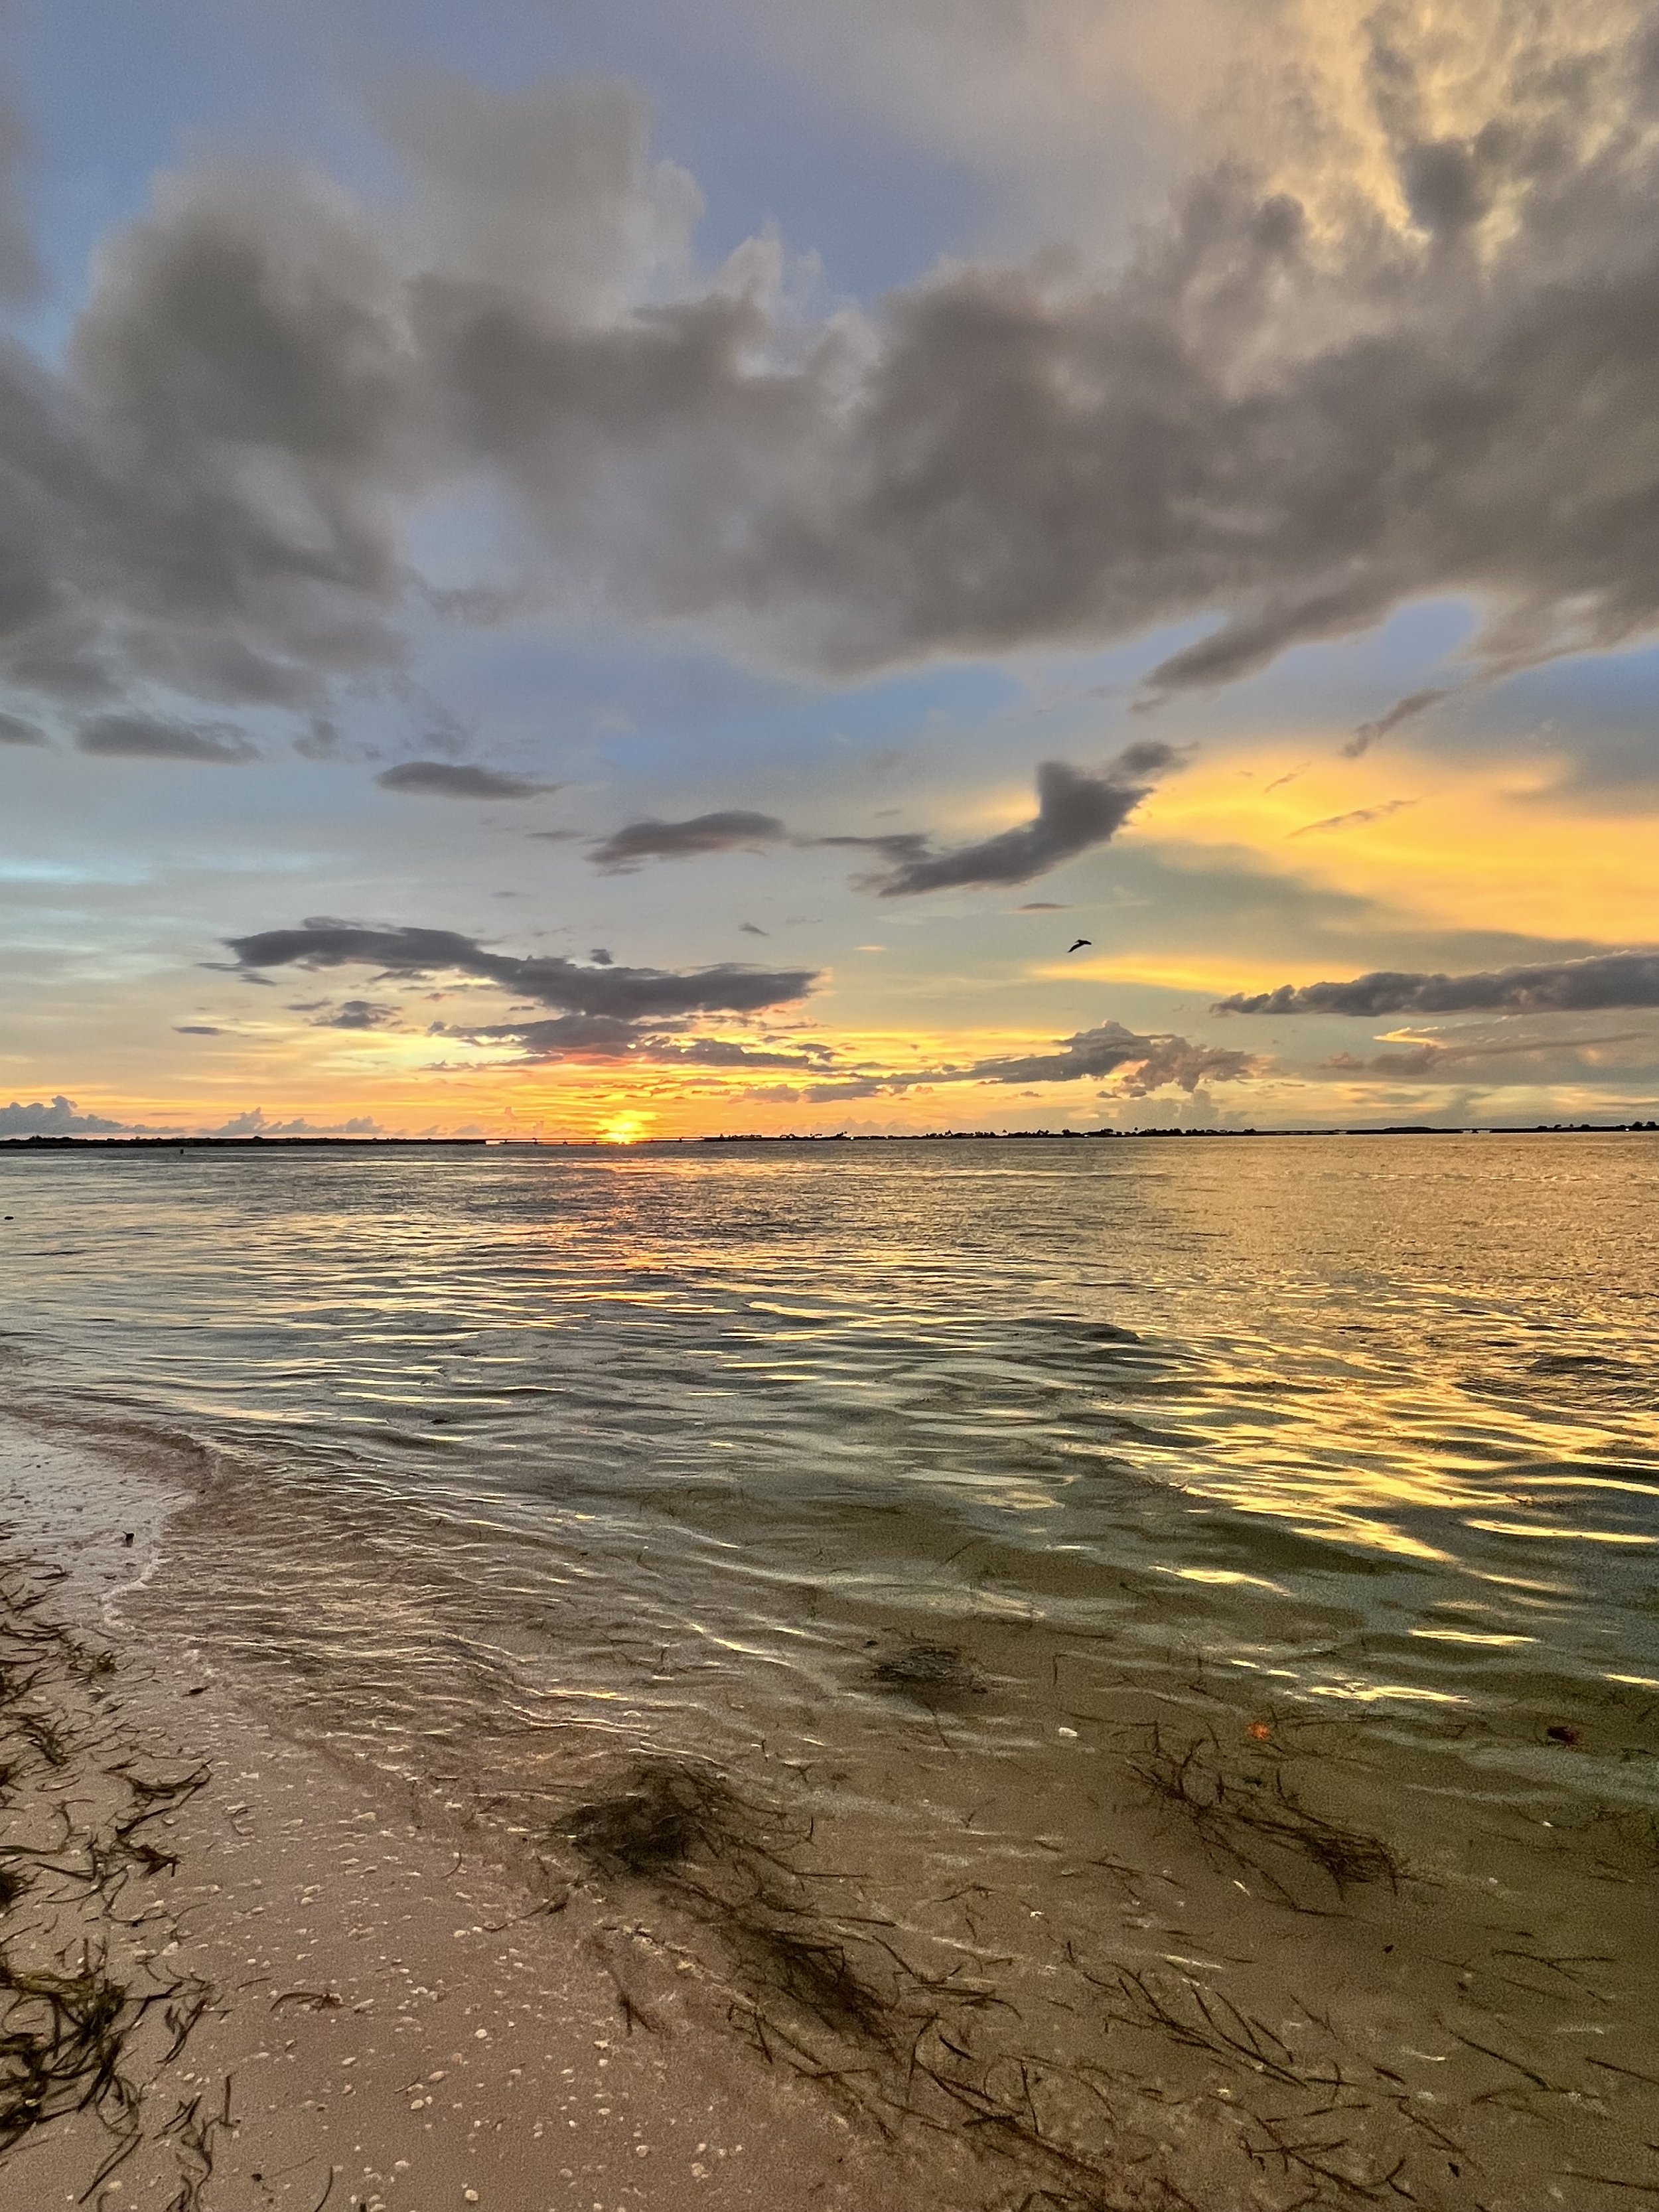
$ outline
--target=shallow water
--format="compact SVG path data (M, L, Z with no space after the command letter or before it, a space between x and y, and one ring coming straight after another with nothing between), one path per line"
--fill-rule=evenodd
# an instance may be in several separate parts
M907 2030L933 2003L1016 2163L1048 2142L1105 2157L1120 2196L1063 2162L1036 2173L1054 2203L1115 2202L1158 2173L1204 2204L1620 2203L1659 2186L1659 2052L1647 2020L1659 1858L1658 1139L1612 1136L853 1145L568 1152L0 1155L0 1390L37 1414L158 1432L208 1449L209 1500L178 1539L205 1647L265 1670L304 1723L538 1847L562 1812L624 1781L637 1752L706 1760L787 1829L794 1902ZM780 2011L815 2049L863 2031L798 1989ZM1218 2039L1203 2023L1224 2002L1277 2043Z

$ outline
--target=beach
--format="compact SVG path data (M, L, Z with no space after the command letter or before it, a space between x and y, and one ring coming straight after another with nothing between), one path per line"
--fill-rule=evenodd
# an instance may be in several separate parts
M15 1887L3 1925L10 2029L37 2037L48 2083L38 2121L21 2109L19 2057L7 2046L0 2200L10 2207L340 2208L340 2212L428 2212L473 2203L496 2212L677 2212L679 2207L887 2206L929 2201L913 2162L760 2065L713 2025L701 1966L662 1926L620 1912L572 1867L534 1893L489 1858L474 1827L384 1790L282 1732L204 1635L156 1634L139 1626L147 1588L167 1574L167 1510L181 1502L161 1478L9 1424L0 1432L0 1638L6 1647L8 1792L0 1820L0 1863Z

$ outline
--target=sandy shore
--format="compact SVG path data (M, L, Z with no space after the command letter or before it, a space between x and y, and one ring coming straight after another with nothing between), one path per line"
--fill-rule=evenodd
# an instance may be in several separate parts
M213 1661L205 1603L198 1641L138 1632L144 1585L169 1571L166 1520L178 1493L117 1460L9 1426L0 1431L0 2203L17 2212L71 2205L161 2212L444 2212L477 2203L487 2212L792 2212L792 2208L918 2208L938 2200L908 2158L719 2029L697 1958L662 1928L629 1921L597 1885L553 1879L538 1893L487 1860L476 1839L285 1735Z

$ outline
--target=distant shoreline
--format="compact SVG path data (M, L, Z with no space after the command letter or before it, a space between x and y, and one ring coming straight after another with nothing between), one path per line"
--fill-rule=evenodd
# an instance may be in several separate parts
M645 1152L708 1146L875 1144L1167 1139L1220 1139L1389 1136L1659 1133L1659 1119L1609 1124L1436 1125L1242 1129L1170 1126L1141 1129L949 1130L896 1133L738 1133L642 1139L624 1146L604 1139L535 1139L477 1137L258 1136L82 1136L40 1134L0 1139L0 1152L54 1152L88 1150L137 1151L270 1151L275 1149L388 1150L495 1149L519 1152Z

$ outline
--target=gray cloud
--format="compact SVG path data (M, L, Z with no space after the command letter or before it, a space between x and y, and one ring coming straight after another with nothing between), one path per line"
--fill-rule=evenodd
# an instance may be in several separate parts
M438 1025L431 1033L485 1044L515 1044L526 1060L548 1064L565 1060L605 1060L711 1067L820 1069L827 1058L825 1048L784 1049L718 1038L687 1037L613 1016L572 1014L545 1021L507 1022L476 1026Z
M732 963L687 972L610 965L584 966L558 956L520 957L492 952L462 933L423 927L380 929L319 918L293 928L271 930L228 941L240 967L252 972L294 965L316 969L352 965L370 967L384 977L458 972L492 982L518 997L566 1012L635 1023L708 1012L753 1012L795 1000L809 993L817 978L811 970L766 970Z
M589 849L592 860L607 872L629 872L648 859L687 857L735 850L755 850L787 841L801 848L844 849L878 854L888 865L854 879L858 887L886 897L914 896L938 889L1024 883L1111 837L1152 787L1152 778L1183 763L1184 752L1149 740L1128 746L1103 770L1095 775L1060 762L1043 763L1036 771L1038 812L1030 823L968 846L938 852L928 836L917 832L793 836L777 817L741 810L720 811L677 822L647 820L629 825Z
M1465 1085L1481 1079L1471 1074L1472 1066L1494 1060L1521 1059L1544 1061L1546 1066L1502 1079L1505 1081L1561 1081L1570 1076L1605 1074L1606 1069L1594 1055L1607 1048L1630 1043L1653 1045L1655 1040L1639 1031L1626 1031L1601 1036L1518 1039L1506 1042L1478 1040L1464 1044L1425 1041L1407 1048L1365 1056L1338 1052L1322 1062L1319 1072L1341 1078L1357 1076L1398 1080L1445 1081Z
M1030 822L964 848L903 856L890 872L865 880L884 897L913 896L939 889L1027 882L1113 836L1152 787L1152 779L1179 764L1184 757L1170 745L1143 742L1128 747L1097 775L1057 761L1042 763L1036 772L1038 812Z
M957 264L896 291L875 312L806 325L775 312L776 254L752 246L708 288L668 283L696 205L690 185L647 159L643 103L619 87L498 95L459 84L405 103L389 126L417 196L394 228L326 181L226 166L164 182L151 215L105 240L62 374L12 347L0 356L0 653L14 680L80 702L116 699L142 672L206 698L311 701L332 682L395 662L405 592L404 520L420 500L492 479L539 547L499 604L514 611L602 595L616 612L747 625L773 653L834 670L1126 635L1177 620L1218 625L1154 672L1152 696L1237 680L1293 644L1365 629L1413 595L1471 594L1488 610L1475 658L1487 672L1650 634L1658 623L1659 386L1656 386L1659 75L1626 24L1552 72L1502 4L1457 133L1435 124L1439 48L1393 9L1366 15L1353 89L1371 178L1350 204L1334 186L1310 222L1297 200L1241 159L1191 181L1117 276ZM461 592L445 603L487 620L491 594Z
M781 842L788 835L782 822L771 816L744 810L714 811L678 822L648 819L629 823L590 848L588 858L605 872L630 872L647 860L690 857L734 850L752 850Z
M1170 1034L1140 1035L1112 1020L1061 1040L1048 1052L989 1058L965 1065L888 1073L865 1071L811 1087L804 1095L816 1102L903 1092L918 1087L974 1083L1011 1085L1058 1083L1121 1076L1120 1088L1127 1095L1140 1096L1172 1085L1193 1094L1203 1082L1248 1080L1260 1065L1255 1054L1206 1045Z
M393 1006L361 999L343 1000L338 1007L316 1015L312 1025L349 1031L360 1031L382 1028L395 1020L398 1010Z
M76 740L77 750L105 757L161 759L222 764L241 764L258 757L257 749L236 730L222 726L191 726L139 714L110 714L83 725Z
M46 744L48 741L44 732L34 725L12 714L0 713L0 744L21 746L41 746Z
M1172 1035L1138 1035L1112 1020L1066 1039L1054 1052L977 1062L957 1079L1012 1084L1061 1081L1110 1075L1128 1066L1137 1071L1123 1086L1138 1095L1173 1084L1191 1093L1203 1080L1241 1080L1255 1065L1254 1055L1245 1052L1193 1043Z
M430 267L472 284L484 283L547 303L562 320L591 323L614 318L627 304L629 286L642 274L680 273L689 259L691 230L702 209L696 183L673 163L649 160L649 109L635 91L618 81L552 81L506 94L447 74L405 81L380 107L392 150L416 187L416 216Z
M925 832L896 832L878 834L836 834L800 838L795 842L804 846L862 851L876 853L896 866L923 857L928 851L932 840Z
M59 1093L48 1103L38 1101L26 1103L15 1100L0 1109L0 1138L36 1135L82 1135L118 1133L130 1125L88 1114L77 1113L73 1101Z
M1364 808L1353 810L1304 824L1286 834L1291 838L1330 832L1387 818L1419 803L1413 799L1397 799Z
M1237 994L1217 1002L1211 1011L1258 1015L1343 1014L1370 1018L1395 1015L1482 1012L1509 1014L1659 1007L1659 952L1627 951L1462 975L1379 971L1346 982L1322 981L1303 986L1283 985L1261 994Z
M40 289L41 276L24 199L21 173L33 149L27 127L3 90L0 88L0 298L10 301L27 298Z
M1453 694L1449 686L1420 688L1397 701L1379 718L1360 724L1348 741L1340 750L1344 757L1355 758L1362 757L1374 744L1408 720L1413 719Z
M472 800L516 800L537 796L557 789L558 786L527 781L477 765L416 760L390 767L374 778L377 785L390 791Z
M373 1117L361 1115L334 1124L315 1125L302 1118L279 1120L268 1117L262 1108L255 1107L234 1116L207 1134L226 1138L301 1135L326 1136L356 1135L372 1136L382 1133L381 1127Z

